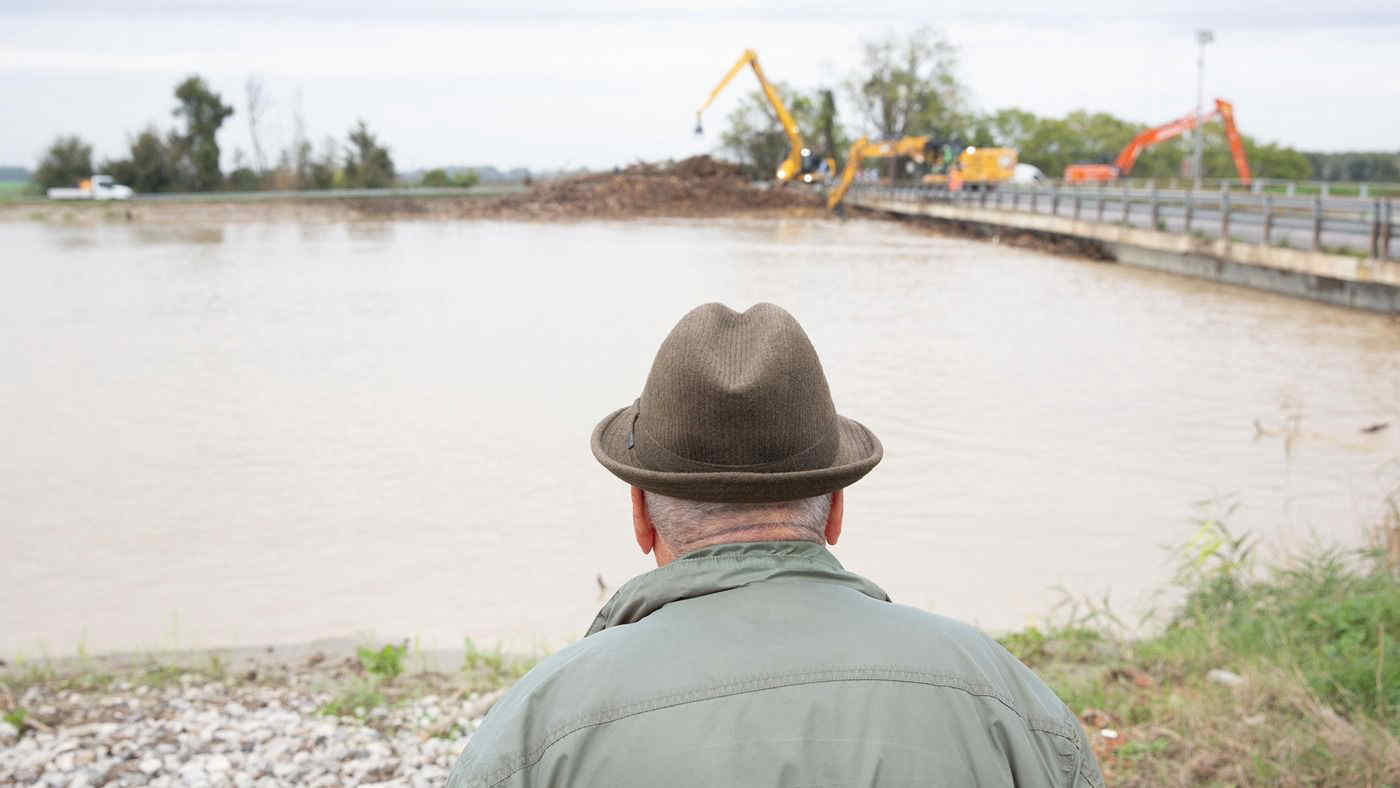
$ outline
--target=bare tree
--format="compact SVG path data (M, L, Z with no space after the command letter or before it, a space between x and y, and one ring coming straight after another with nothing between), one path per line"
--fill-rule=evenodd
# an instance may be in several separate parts
M262 119L270 103L266 95L262 78L256 75L250 75L245 84L246 105L251 143L253 151L254 164L259 174L265 173L267 164L263 148L260 139L260 127Z
M291 156L293 171L293 178L296 189L307 189L310 185L310 167L312 146L307 138L305 121L302 109L302 92L299 87L295 95L293 111L293 136L291 148Z
M895 139L910 135L949 134L956 133L965 122L963 87L956 78L957 53L955 47L939 32L924 26L902 37L892 32L880 39L865 42L863 64L846 86L853 103L871 131L880 138ZM892 178L897 159L891 158L889 165Z

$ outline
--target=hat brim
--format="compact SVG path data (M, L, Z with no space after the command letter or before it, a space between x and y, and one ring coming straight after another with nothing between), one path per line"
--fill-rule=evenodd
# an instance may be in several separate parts
M643 490L681 499L710 502L753 503L794 500L827 494L846 487L862 478L883 458L883 447L875 435L860 423L838 415L839 439L837 451L829 466L810 470L779 472L712 471L698 472L677 472L652 470L634 464L634 452L627 447L627 434L632 422L630 415L634 405L610 413L594 429L591 440L592 452L601 464L620 479Z

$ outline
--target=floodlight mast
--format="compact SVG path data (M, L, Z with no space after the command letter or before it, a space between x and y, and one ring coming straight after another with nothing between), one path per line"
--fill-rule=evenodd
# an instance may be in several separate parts
M1198 119L1203 111L1204 52L1205 46L1214 40L1213 31L1206 29L1198 29L1196 36L1198 47L1198 68L1196 114ZM1195 188L1199 190L1202 185L1202 168L1204 131L1199 122L1194 131L1194 150L1192 167Z

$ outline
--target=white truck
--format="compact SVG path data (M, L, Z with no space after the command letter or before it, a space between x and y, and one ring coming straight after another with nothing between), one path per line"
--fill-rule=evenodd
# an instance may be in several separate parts
M1016 163L1013 174L1011 179L1012 183L1021 184L1040 184L1047 183L1049 180L1039 168L1034 165L1023 163Z
M47 190L48 199L61 200L122 200L129 199L134 191L128 186L116 183L110 175L96 174L87 179L82 181L77 188L51 188Z

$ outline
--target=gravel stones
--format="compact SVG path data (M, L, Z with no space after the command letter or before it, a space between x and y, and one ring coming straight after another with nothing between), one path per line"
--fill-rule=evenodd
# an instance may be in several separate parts
M364 718L329 717L319 713L333 695L305 686L238 685L188 676L164 687L118 685L96 692L53 691L37 685L22 694L22 702L45 722L42 728L27 726L23 733L8 723L0 724L0 784L76 786L233 786L247 788L292 784L315 786L372 785L439 786L485 712L479 696L428 697L365 711Z

